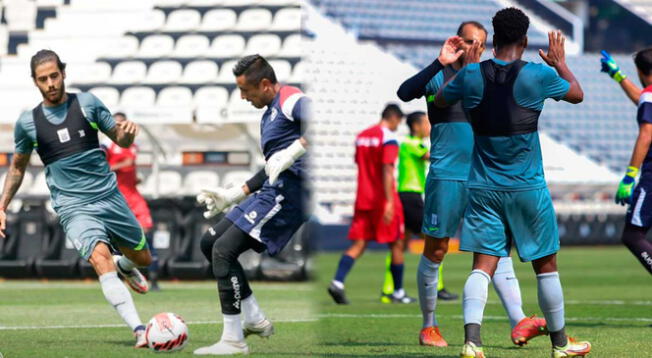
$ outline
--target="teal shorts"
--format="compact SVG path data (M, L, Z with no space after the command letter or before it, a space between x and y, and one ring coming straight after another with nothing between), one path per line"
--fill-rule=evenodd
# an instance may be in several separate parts
M535 260L556 253L559 249L559 237L556 217L549 192L547 188L518 191L498 191L475 189L469 189L469 204L466 210L460 245L461 250L501 257L509 256L512 242L516 248L521 261L525 262Z
M64 208L59 214L60 222L66 233L67 239L71 241L83 259L88 260L97 244L103 242L115 248L124 247L135 250L147 250L148 246L142 228L134 215L129 208L123 196L116 189L115 194L91 203L70 208Z
M443 180L435 179L428 177L426 183L424 213L422 228L422 233L430 237L439 238L453 237L456 234L463 216L468 200L467 181Z

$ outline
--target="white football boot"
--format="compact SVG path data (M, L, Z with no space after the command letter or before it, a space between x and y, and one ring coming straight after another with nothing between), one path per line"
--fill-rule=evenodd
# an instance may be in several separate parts
M146 336L146 330L144 329L139 329L135 331L134 330L133 334L136 339L136 344L135 342L134 348L147 348L148 344Z
M128 272L123 270L118 263L121 256L117 255L114 255L113 258L114 263L118 272L125 280L128 286L133 290L138 293L143 294L147 293L149 289L148 283L144 275L136 268L135 268Z
M247 344L243 341L231 341L221 340L213 345L196 349L192 354L199 355L236 355L240 354L245 355L249 354L249 350Z
M274 334L274 328L271 322L267 319L263 319L263 320L255 324L246 322L244 324L243 331L244 337L248 337L250 335L257 335L263 338L268 338Z

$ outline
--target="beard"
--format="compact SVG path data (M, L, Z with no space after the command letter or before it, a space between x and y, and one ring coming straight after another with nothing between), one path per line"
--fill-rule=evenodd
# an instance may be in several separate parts
M40 91L42 95L42 97L51 103L56 104L60 104L64 96L65 92L65 85L62 83L61 87L57 89L53 93L49 90L44 91L39 88Z

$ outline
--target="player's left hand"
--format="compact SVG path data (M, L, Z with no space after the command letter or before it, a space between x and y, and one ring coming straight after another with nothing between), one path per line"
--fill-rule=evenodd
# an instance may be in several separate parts
M121 128L124 133L130 135L135 136L139 132L139 128L137 124L128 120L124 120L126 121L118 122L116 125L120 128Z
M273 154L266 163L265 168L265 173L268 175L269 183L274 184L281 173L287 169L300 157L307 151L299 139L297 139L288 147Z
M463 63L463 66L465 66L472 63L479 63L482 52L482 49L480 45L480 42L476 40L475 39L472 45L465 55Z
M635 184L636 177L638 173L638 168L630 166L627 170L626 174L619 184L617 192L615 196L615 202L620 205L631 204L631 199L633 191Z
M548 32L549 42L549 46L547 54L541 49L539 49L539 55L548 65L552 67L556 67L561 64L565 63L565 38L560 30L555 31Z

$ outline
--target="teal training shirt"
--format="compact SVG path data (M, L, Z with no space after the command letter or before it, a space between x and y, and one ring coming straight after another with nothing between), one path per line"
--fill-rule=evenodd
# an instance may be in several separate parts
M430 156L429 177L440 180L449 180L464 181L468 180L471 163L471 157L473 149L473 134L471 126L468 122L452 122L450 123L438 123L433 125L431 129L430 136L431 145L430 152ZM426 98L427 102L433 101L434 97L444 82L444 71L439 71L426 86Z
M507 136L475 136L475 141L468 186L472 188L511 191L535 189L546 187L543 169L541 150L537 132ZM570 84L558 75L555 70L545 65L536 63L527 63L518 74L513 87L513 96L519 106L542 111L545 99L550 98L561 100L569 90ZM448 84L443 92L444 100L450 104L460 101L467 112L479 105L483 97L484 81L479 64L475 63L462 68L455 79ZM501 66L509 63L496 59L492 60Z
M45 167L46 182L50 190L53 208L60 214L73 210L77 206L86 204L103 198L114 193L117 189L115 175L110 169L103 150L99 148L75 154L58 160ZM98 98L89 93L78 93L77 95L80 106L85 117L93 128L97 128L105 133L115 127L115 122L110 112ZM32 110L22 113L15 126L14 132L16 153L31 154L36 144L36 132ZM66 102L58 106L52 107L41 106L47 120L53 124L60 124L65 120L68 110Z

